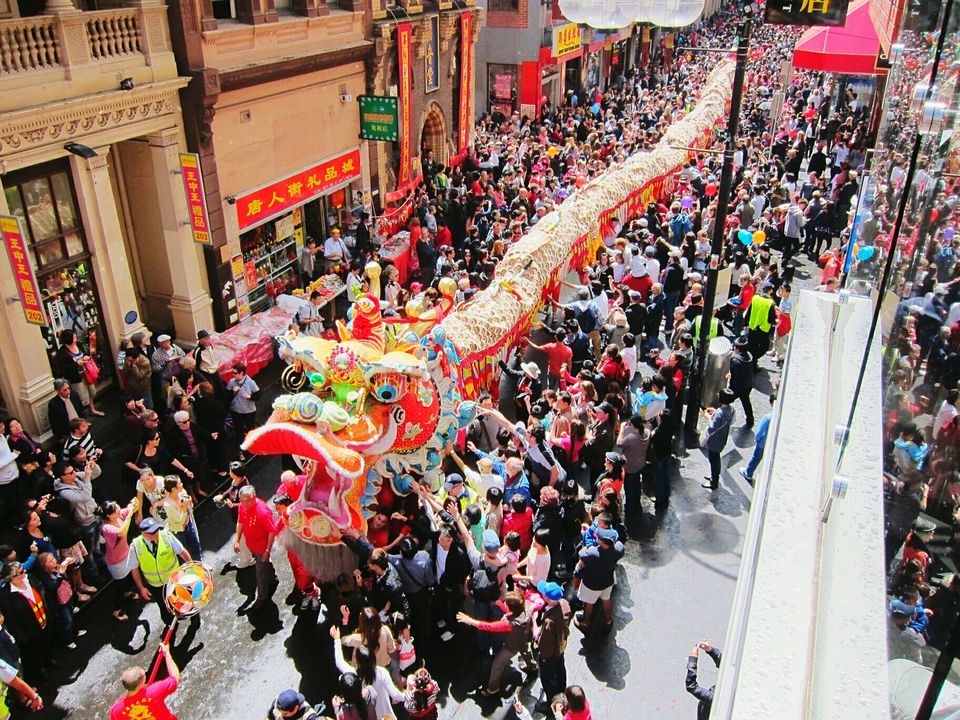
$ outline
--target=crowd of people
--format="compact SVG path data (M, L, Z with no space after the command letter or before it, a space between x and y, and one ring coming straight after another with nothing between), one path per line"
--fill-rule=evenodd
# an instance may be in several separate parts
M718 210L719 160L709 153L690 157L669 195L652 202L639 217L617 217L604 233L604 246L568 285L569 302L555 296L528 340L500 364L513 385L508 400L481 393L478 413L462 441L445 450L439 486L419 485L405 498L383 490L365 536L343 527L344 542L357 556L359 570L332 578L310 578L291 556L301 610L317 613L331 635L340 676L326 711L338 719L437 716L438 685L431 675L454 638L468 636L478 659L489 665L479 692L498 697L539 675L543 695L533 709L514 703L517 718L536 712L571 720L591 717L583 688L567 683L564 655L572 623L584 635L611 633L619 562L648 495L658 516L669 508L679 418L700 339L728 333L735 345L728 383L708 409L698 443L710 461L703 489L717 492L723 475L722 456L741 407L745 429L755 432L754 454L739 471L751 484L762 457L770 413L756 421L751 396L764 354L782 364L791 327L793 274L803 252L822 266L819 289L836 291L868 137L870 103L825 74L797 72L784 88L780 64L798 34L792 29L760 24L754 35L721 262L732 269L731 298L703 319L704 282ZM203 558L194 509L207 497L236 516L235 567L256 567L256 610L270 602L278 582L270 559L291 500L281 483L268 504L249 482L237 443L255 424L260 389L241 363L224 383L217 346L204 330L189 353L165 335L136 334L120 348L124 447L113 449L129 503L109 498L101 474L105 456L89 431L102 413L93 398L90 362L70 330L58 338L56 394L47 409L56 443L48 447L36 442L13 417L0 428L0 511L9 525L22 524L17 544L0 547L0 677L29 708L43 703L36 691L64 648L75 648L74 610L110 581L113 618L126 623L135 602L156 601L165 622L171 620L161 588L180 562ZM442 278L457 281L459 303L490 284L508 247L587 180L657 144L667 128L691 109L716 56L703 51L668 59L662 46L647 65L621 72L605 91L590 87L534 118L485 114L464 161L451 169L424 154L422 183L412 196L410 282L401 287L396 269L385 263L380 302L385 315L405 315L413 299L422 312L437 302ZM947 323L948 294L958 292L956 253L930 262L941 275L930 302L938 321L910 308L902 330L905 344L889 394L892 447L909 507L926 501L924 473L930 467L958 519L960 484L953 455L957 440L956 373L949 370L960 325ZM363 292L372 286L362 272L379 254L368 216L360 218L356 242L308 243L309 275L334 270ZM936 418L930 461L909 394L924 360L934 384L952 376L953 385ZM127 671L114 716L174 692L180 672L165 649L168 679L151 684L140 667ZM677 46L730 47L737 29L724 13L678 34ZM274 701L269 718L309 718L318 714L298 691L289 689ZM907 540L912 575L925 571L920 527ZM695 651L686 685L708 711L712 691L697 685ZM318 335L323 319L308 309L295 324ZM720 653L704 641L697 646L719 663ZM778 118L770 117L777 92L784 98ZM11 667L30 685L7 682ZM909 592L897 608L918 607Z

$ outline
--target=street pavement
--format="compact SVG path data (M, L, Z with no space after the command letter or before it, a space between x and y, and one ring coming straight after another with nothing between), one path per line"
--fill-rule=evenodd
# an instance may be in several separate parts
M651 499L644 497L642 515L628 526L627 552L618 570L615 603L615 630L608 636L586 637L573 625L565 657L569 683L583 686L596 719L611 718L622 712L633 718L695 718L696 701L684 691L685 660L691 647L704 638L722 649L753 491L736 470L750 458L754 434L744 430L740 404L723 460L724 468L719 491L711 493L699 485L710 470L703 452L678 445L669 509L660 519L654 515ZM303 611L284 602L294 585L284 550L275 548L273 561L280 581L273 606L246 612L255 592L253 568L222 573L232 554L233 516L207 502L197 510L204 561L214 569L216 584L213 601L202 613L202 624L194 634L185 626L178 629L173 655L183 670L182 682L169 706L183 720L236 720L264 717L273 699L286 687L298 688L312 704L327 699L337 677L327 625L316 611ZM41 688L47 709L29 716L38 719L103 720L114 700L124 694L118 678L130 665L150 666L162 631L157 607L138 603L124 624L110 616L109 593L103 593L77 616L78 627L88 630L75 651L61 652L62 667L51 673L52 687ZM442 688L440 718L510 718L512 694L499 701L478 694L490 666L476 660L470 635L463 632L446 645L437 638L415 639ZM282 462L275 458L255 458L248 469L260 496L269 499L277 485ZM767 396L779 373L768 355L762 362L752 403L757 420L770 409ZM504 681L530 708L539 697L539 682L516 671ZM700 684L713 685L717 672L709 659L700 662ZM806 271L800 270L794 287L811 284ZM264 391L268 403L279 391L275 384ZM274 366L262 378L276 377Z

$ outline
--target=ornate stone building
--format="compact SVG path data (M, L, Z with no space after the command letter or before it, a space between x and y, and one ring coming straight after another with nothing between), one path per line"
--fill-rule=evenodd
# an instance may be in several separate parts
M38 437L47 429L46 402L53 393L53 355L62 329L76 330L82 349L98 361L100 390L114 382L116 349L120 340L148 326L183 339L195 338L197 329L210 325L210 300L199 246L193 239L178 156L186 147L178 93L188 82L178 75L164 5L158 0L124 0L111 9L81 11L66 0L43 2L0 0L0 215L18 219L4 222L5 257L0 260L0 357L0 391L5 414L16 414Z
M410 28L410 84L407 137L409 155L404 154L402 128L400 143L369 142L372 183L382 206L397 203L420 178L421 160L427 150L432 150L435 160L448 165L459 161L474 134L475 49L480 29L481 11L473 6L474 1L426 3L421 0L405 0L400 8L387 8L384 0L373 0L375 49L368 75L368 90L371 95L399 95L403 123L404 88L399 59L405 24ZM405 174L402 168L406 156L408 166Z

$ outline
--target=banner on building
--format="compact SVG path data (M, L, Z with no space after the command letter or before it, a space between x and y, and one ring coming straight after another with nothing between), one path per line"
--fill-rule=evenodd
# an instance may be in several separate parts
M770 24L803 25L808 26L844 26L847 16L848 0L767 0L763 22Z
M440 86L439 47L440 32L439 31L439 15L433 15L428 20L428 26L429 30L425 53L425 91L428 93L438 90Z
M398 63L400 84L399 92L400 110L400 164L398 180L398 186L405 187L411 180L411 144L410 140L412 105L412 27L410 23L402 23L397 26Z
M375 96L359 95L361 139L391 142L398 142L399 138L398 103L398 98L390 96Z
M39 288L29 256L21 226L18 218L13 216L0 216L0 228L8 258L10 262L26 322L32 324L42 326L46 324Z
M237 213L238 227L241 231L288 212L293 208L355 180L361 178L361 165L360 152L358 148L304 169L286 178L269 184L237 197L235 205Z
M558 58L581 49L581 31L579 25L571 23L566 25L555 26L552 31L552 57Z
M473 16L472 12L465 12L460 14L461 26L460 90L459 100L458 149L462 152L466 151L470 138L470 129L473 123L470 113L472 90L473 69L471 60L472 50Z
M208 244L212 243L202 178L199 155L195 153L180 153L179 157L183 184L189 212L192 232L195 243Z

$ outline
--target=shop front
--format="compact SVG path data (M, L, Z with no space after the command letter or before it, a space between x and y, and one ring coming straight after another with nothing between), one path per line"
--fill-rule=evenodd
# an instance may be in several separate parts
M289 294L305 285L299 264L299 253L308 238L313 238L321 249L317 257L322 257L322 244L335 227L346 235L363 206L363 197L360 147L356 148L313 164L293 174L236 196L234 204L239 231L239 253L231 258L235 304L228 318L230 324L241 322L251 315L275 306L280 295Z
M518 66L494 63L487 63L487 85L489 89L488 110L491 114L499 113L506 117L510 117L514 111L518 110Z
M92 359L86 372L87 387L94 397L117 384L116 352L120 341L136 332L168 333L180 339L195 337L197 329L210 323L210 298L203 280L200 248L193 237L179 159L183 146L177 91L183 82L176 80L161 88L138 88L127 95L113 99L118 111L104 116L101 102L85 98L75 101L76 133L64 140L63 110L52 106L31 113L43 128L17 149L4 145L0 216L4 216L5 259L0 262L0 289L7 300L0 315L0 381L5 413L18 415L31 431L42 437L47 426L46 403L53 391L52 380L63 373L56 356L65 330L74 331L81 351ZM0 121L5 131L17 126L15 113ZM83 112L106 119L102 127L94 121L83 124Z

